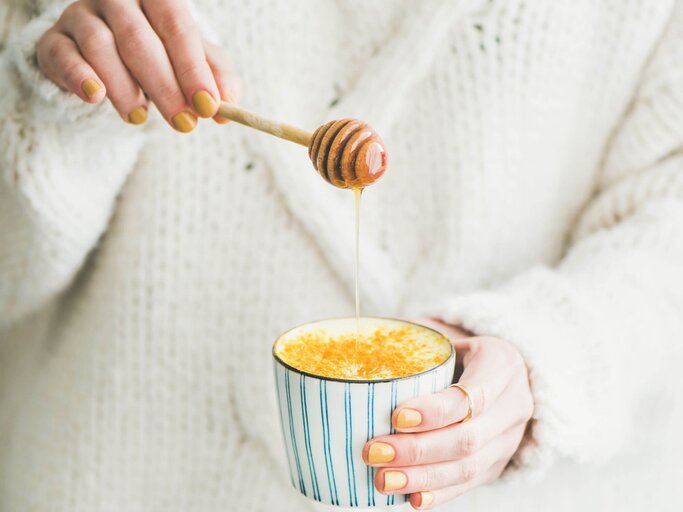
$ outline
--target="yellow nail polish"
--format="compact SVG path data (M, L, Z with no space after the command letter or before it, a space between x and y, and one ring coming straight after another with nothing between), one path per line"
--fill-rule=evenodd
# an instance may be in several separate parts
M82 82L81 87L86 96L90 98L94 95L101 90L101 86L95 81L91 79L87 79Z
M404 487L407 483L407 479L406 475L402 472L398 471L388 471L384 473L384 491L392 491L400 489Z
M128 121L132 124L137 125L143 124L146 120L148 115L148 110L144 107L138 107L129 113L127 117Z
M197 113L202 117L209 118L215 115L217 111L217 102L207 91L203 90L194 93L192 97L192 103Z
M376 442L371 444L368 452L368 463L371 464L387 462L394 460L395 456L395 452L393 447L386 443L380 442Z
M181 112L172 117L172 122L174 127L179 131L183 133L188 133L192 131L195 127L197 123L197 119L194 115L189 112Z
M396 428L409 428L414 427L420 425L422 421L422 417L420 412L414 409L406 408L399 411L396 420Z
M433 494L429 491L423 491L419 493L420 495L420 499L419 508L427 507L428 506L432 504L434 500L434 498Z

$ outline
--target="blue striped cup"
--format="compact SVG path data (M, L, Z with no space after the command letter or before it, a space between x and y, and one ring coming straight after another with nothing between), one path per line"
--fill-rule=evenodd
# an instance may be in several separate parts
M292 485L306 497L325 504L352 507L371 507L392 505L407 502L408 495L382 495L374 487L375 469L365 465L361 455L363 447L367 441L377 436L394 433L390 416L396 406L407 399L440 391L451 384L455 363L455 353L448 338L438 333L450 349L450 355L442 364L418 374L394 379L350 380L319 376L296 369L280 359L276 353L278 343L297 337L306 332L324 330L331 333L347 333L356 331L356 317L316 321L291 329L279 337L273 346L275 379L282 431ZM360 331L383 326L417 325L407 321L363 316L360 320ZM427 327L417 326L422 329L435 332Z

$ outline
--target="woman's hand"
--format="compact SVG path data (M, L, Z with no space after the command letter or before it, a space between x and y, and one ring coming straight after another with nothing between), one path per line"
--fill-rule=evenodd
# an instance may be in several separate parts
M206 118L216 116L220 99L230 99L231 95L227 88L231 74L221 49L203 41L184 0L79 0L68 7L53 27L44 34L37 44L37 59L39 67L45 75L63 89L71 91L88 103L99 103L106 95L124 120L134 124L141 124L147 119L147 97L153 102L170 125L180 132L190 132L197 124L197 115ZM227 121L219 117L214 118L219 122Z
M452 387L435 394L409 400L399 405L393 412L392 422L398 434L376 437L367 443L363 451L363 458L369 465L380 468L376 474L375 485L380 492L387 494L411 494L410 501L414 509L427 509L456 497L473 488L497 479L517 449L533 411L533 400L529 386L526 366L522 357L514 346L501 339L489 337L469 337L462 331L438 322L421 319L417 322L436 328L451 338L465 367L458 383L464 384L473 399L473 415L471 420L462 422L468 412L468 401L463 390Z

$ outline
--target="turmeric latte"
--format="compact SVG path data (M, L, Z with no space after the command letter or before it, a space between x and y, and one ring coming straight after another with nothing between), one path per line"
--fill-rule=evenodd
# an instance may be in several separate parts
M275 345L275 355L289 365L299 370L319 376L355 380L369 380L397 378L418 374L441 364L451 355L450 342L440 334L430 329L411 323L387 319L361 318L358 331L354 319L328 320L296 328L282 336Z

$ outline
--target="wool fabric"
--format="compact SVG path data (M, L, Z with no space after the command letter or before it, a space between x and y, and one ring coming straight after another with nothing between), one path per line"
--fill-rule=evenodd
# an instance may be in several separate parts
M246 88L241 103L251 110L312 130L330 119L357 116L380 132L391 153L386 175L362 195L361 288L363 313L387 316L431 315L480 335L497 336L515 344L526 360L536 407L529 431L503 478L440 507L444 510L680 510L681 405L676 398L683 334L683 2L673 0L475 1L195 0L192 10L203 33L226 47ZM0 5L0 512L300 511L315 508L290 488L277 420L270 347L277 334L294 325L320 318L353 314L353 201L351 192L334 189L312 171L305 149L236 125L220 126L204 120L190 136L174 133L154 111L144 127L126 125L106 101L95 107L56 87L36 67L35 44L69 2L9 0Z

